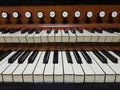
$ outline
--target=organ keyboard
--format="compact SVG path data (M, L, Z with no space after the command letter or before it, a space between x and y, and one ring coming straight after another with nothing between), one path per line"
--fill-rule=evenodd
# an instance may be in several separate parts
M30 4L27 0L23 1L14 1L10 0L10 2L6 4L6 0L2 0L0 3L0 89L4 89L9 88L13 90L19 89L49 89L67 89L74 90L72 89L80 90L93 89L91 90L100 89L119 90L120 88L120 42L120 3L116 0L116 4L113 0L100 2L96 0L93 1L89 0L86 3L86 0L76 0L72 1L66 0L67 1L60 0L59 3L54 0L47 1L37 0L30 0ZM69 87L66 85L70 85ZM3 87L6 86L6 88Z

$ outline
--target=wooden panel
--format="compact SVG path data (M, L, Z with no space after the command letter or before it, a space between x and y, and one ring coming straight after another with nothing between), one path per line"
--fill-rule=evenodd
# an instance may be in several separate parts
M8 13L9 14L9 18L7 19L3 19L0 15L0 20L1 24L5 24L8 19L11 25L12 23L16 24L18 20L19 19L15 19L12 17L12 13L15 11L18 11L20 14L20 18L19 18L21 22L21 24L26 24L28 23L30 19L27 19L24 14L25 14L26 11L30 11L32 14L32 19L31 17L32 22L30 23L34 23L36 24L40 23L40 19L37 17L37 13L38 11L42 11L44 14L43 22L46 24L51 23L51 17L49 15L50 11L54 11L56 12L55 23L60 23L58 24L63 23L64 19L63 19L61 14L62 14L63 11L68 11L69 15L66 19L67 23L75 23L74 17L74 13L75 11L79 11L81 12L81 16L78 19L79 23L86 23L86 14L88 11L92 11L93 13L93 17L89 20L91 24L92 23L97 23L98 21L98 12L102 10L106 12L106 16L103 18L101 18L103 24L104 23L108 23L110 18L109 15L112 11L117 11L119 15L120 9L120 5L57 5L51 6L53 5L46 6L42 6L42 5L40 6L4 6L6 7L2 6L0 8L0 14L4 11ZM120 15L116 16L118 17L112 19L113 21L113 23L119 23L120 19Z

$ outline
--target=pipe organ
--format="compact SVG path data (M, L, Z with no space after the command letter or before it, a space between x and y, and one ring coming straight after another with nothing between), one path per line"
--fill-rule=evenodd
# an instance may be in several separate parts
M1 2L0 11L0 84L0 88L4 88L4 87L16 90L21 84L21 86L19 89L35 88L36 89L49 89L47 88L56 89L80 89L84 90L91 87L91 89L95 90L100 88L114 90L112 89L120 90L119 82L120 84L120 5L118 4L86 4L81 4L76 2L72 4L57 4L49 4L43 5L39 2L34 5L28 5L24 4L18 5L13 4L1 5L5 2Z

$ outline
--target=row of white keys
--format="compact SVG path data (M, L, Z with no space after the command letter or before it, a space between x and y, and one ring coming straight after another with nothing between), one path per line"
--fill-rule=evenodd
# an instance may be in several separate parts
M68 30L69 36L69 42L76 42L76 34L74 34L70 31L72 30Z
M54 64L54 82L60 83L58 82L63 82L63 66L62 59L62 55L61 51L58 51L58 63L56 64Z
M118 62L119 63L114 63L110 61L104 54L99 51L104 57L106 57L107 61L108 61L107 65L116 73L116 80L113 80L116 82L120 82L120 68L119 70L120 66L120 58L117 59L119 59Z
M41 53L42 52L39 52L36 57L33 63L28 63L27 67L26 68L23 73L23 81L26 82L34 82L33 75L33 73L37 63L39 60Z
M118 66L120 66L120 57L116 55L116 54L111 51L107 51L118 59L117 67ZM116 80L114 81L119 82L120 82L120 74L117 74L116 76ZM120 72L120 69L118 68L114 71L116 72Z
M55 42L62 42L62 39L61 30L58 30L58 33L55 33Z
M44 82L49 82L47 83L51 82L49 83L53 82L53 78L54 70L53 58L54 52L52 51L50 51L50 54L48 62L46 65L44 72Z
M78 52L81 58L83 63L81 65L85 74L85 82L94 82L95 80L95 74L91 67L90 66L85 60L85 59L79 50Z
M14 71L12 74L13 76L13 81L16 82L23 82L23 79L22 74L26 67L28 63L28 59L33 52L34 51L31 51L27 58L25 60L22 64L19 64L19 65Z
M45 54L45 51L41 51L41 55L35 69L33 73L34 81L35 83L40 82L44 82L44 78L43 80L44 76L43 78L44 72L44 71L46 64L43 63L43 59Z
M93 62L89 64L93 71L94 71L95 75L95 82L104 82L105 74L101 68L99 66L94 60L94 58L89 55L88 51L85 52L91 57L92 61Z
M64 32L64 30L61 30L62 40L62 42L69 42L69 34Z
M8 68L2 73L4 82L13 82L13 79L12 74L15 69L16 69L19 64L18 63L18 59L22 54L11 64L10 64ZM8 63L7 62L7 64L8 64Z
M119 39L118 35L111 33L108 32L103 30L102 34L107 36L106 37L106 38L104 42L116 42L117 41L118 43L118 37Z
M74 80L75 83L79 83L84 82L84 71L82 69L81 64L78 64L72 51L70 51L71 56L73 63L72 65L73 69L75 75Z
M4 72L6 68L11 64L8 63L8 59L17 52L15 51L12 52L5 58L0 62L0 82L4 82L2 74L2 72Z
M63 64L64 78L64 82L67 83L74 82L74 73L71 63L69 63L68 64L66 55L65 51L62 51L62 54Z
M34 43L38 43L42 42L41 37L41 36L44 31L43 29L39 34L34 34L33 39L34 37Z
M114 82L115 78L115 72L106 64L101 62L97 56L96 58L96 55L91 51L89 51L89 55L91 55L94 59L96 62L101 68L104 72L106 76L105 77L104 83L105 82Z

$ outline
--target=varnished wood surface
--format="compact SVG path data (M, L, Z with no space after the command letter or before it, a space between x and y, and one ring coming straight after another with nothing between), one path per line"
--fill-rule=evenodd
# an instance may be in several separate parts
M25 28L29 29L32 28L120 28L120 23L110 23L112 24L108 23L103 23L99 24L94 23L90 24L11 24L5 25L7 24L1 25L0 26L1 30L3 28L10 28L17 29L22 28L20 29Z
M52 50L120 50L120 43L41 43L43 44L37 43L32 43L26 44L28 43L20 44L12 44L8 43L10 44L0 44L0 50L49 50L47 49Z

